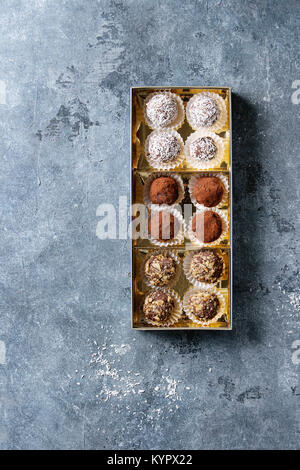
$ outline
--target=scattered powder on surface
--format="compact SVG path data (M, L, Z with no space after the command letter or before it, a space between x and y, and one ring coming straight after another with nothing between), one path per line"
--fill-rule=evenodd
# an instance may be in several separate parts
M278 282L277 285L279 289L286 297L286 298L291 306L293 308L298 311L299 311L300 303L300 291L288 292L287 293L285 289L283 289L280 282Z
M146 383L144 377L138 372L129 370L124 371L118 367L119 358L129 352L131 348L129 344L117 345L113 344L107 347L98 346L96 342L92 342L96 346L96 350L91 354L90 365L94 378L99 379L99 386L100 390L96 397L107 401L112 398L124 398L130 395L147 395L148 390L152 396L160 397L172 402L181 401L181 395L178 388L182 381L178 380L176 381L173 377L162 375L158 383L150 385L147 382L147 388L142 386ZM181 385L179 390L183 391L185 387Z
M292 293L288 293L289 303L290 301L291 306L298 310L300 307L300 294L298 294L295 292L290 292Z

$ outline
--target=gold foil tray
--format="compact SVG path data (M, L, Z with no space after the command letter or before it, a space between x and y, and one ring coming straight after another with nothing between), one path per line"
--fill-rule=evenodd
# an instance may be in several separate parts
M229 188L229 197L227 202L219 208L227 217L229 224L229 229L227 234L220 244L207 248L221 251L225 264L225 269L222 277L215 287L225 299L225 313L218 321L205 327L191 321L184 313L179 322L169 327L156 327L149 325L144 321L142 307L145 296L151 289L145 282L142 272L143 262L150 252L160 248L152 244L150 240L139 238L132 241L131 255L132 259L132 328L144 330L182 330L191 329L200 330L204 329L211 330L232 330L232 194L232 149L231 140L232 136L231 127L231 88L227 87L133 87L131 91L131 204L143 203L143 189L145 180L156 170L150 167L145 158L144 146L147 137L152 131L145 122L143 114L143 105L147 95L156 91L170 91L180 96L184 104L196 93L207 90L220 94L225 102L227 110L227 122L226 127L221 133L215 132L222 138L225 145L224 157L217 168L210 168L206 170L199 170L192 168L186 163L178 170L171 170L182 177L185 189L185 197L180 205L191 203L188 190L188 184L191 176L198 173L220 172L228 178ZM188 250L199 249L199 245L185 238L181 245L169 248L175 251L181 261ZM181 271L176 284L172 287L182 299L185 292L191 285L184 275L181 262ZM177 131L185 141L193 131L185 118L183 125ZM196 208L192 205L194 213Z

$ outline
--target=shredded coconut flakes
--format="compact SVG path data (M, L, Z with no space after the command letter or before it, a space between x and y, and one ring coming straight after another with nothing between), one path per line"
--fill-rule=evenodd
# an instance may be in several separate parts
M150 139L149 144L149 153L151 158L158 161L163 162L167 162L172 161L176 159L180 152L180 145L176 137L170 133L166 132L162 132L158 134L154 134Z
M150 99L146 105L146 112L149 119L154 127L165 127L174 122L178 114L178 110L176 100L172 97L165 94L157 94Z

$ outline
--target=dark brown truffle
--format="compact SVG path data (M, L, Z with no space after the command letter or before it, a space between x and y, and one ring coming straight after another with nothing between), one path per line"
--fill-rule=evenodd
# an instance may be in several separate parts
M175 302L173 297L168 293L164 292L163 290L157 289L148 294L145 299L143 307L143 311L146 318L152 322L161 323L168 321L173 311L175 306Z
M190 272L194 279L200 282L213 283L219 280L222 274L223 270L223 261L222 257L218 255L215 251L209 250L201 250L193 255L190 267Z
M177 182L173 177L162 176L155 179L151 184L149 194L150 199L153 204L166 204L171 205L177 200L178 196L178 186Z
M210 320L214 318L217 314L220 306L218 298L216 294L212 293L205 292L199 291L192 295L189 300L188 305L191 312L194 316L200 320Z
M222 221L220 216L215 212L209 210L201 213L194 215L192 222L192 230L197 238L202 242L207 243L213 242L219 238L222 232Z
M146 262L144 271L147 278L150 284L154 286L165 286L171 281L175 278L176 272L176 261L167 253L160 253L151 256Z
M151 237L160 241L172 240L178 233L180 228L180 224L178 220L173 215L166 211L157 211L159 212L152 211L151 215L148 222L148 230Z
M206 207L212 207L217 206L221 202L224 192L224 187L222 182L219 178L212 176L207 176L209 177L204 176L197 179L194 186L193 194L197 202L204 205Z

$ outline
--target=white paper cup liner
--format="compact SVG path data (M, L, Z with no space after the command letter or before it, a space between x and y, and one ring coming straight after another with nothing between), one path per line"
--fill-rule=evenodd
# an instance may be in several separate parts
M167 91L157 91L152 93L147 96L144 102L143 108L143 112L145 121L150 128L155 130L156 129L164 130L169 129L177 129L181 127L183 123L185 116L185 109L181 97L171 92ZM146 106L150 99L157 94L165 94L169 96L170 96L176 100L178 109L178 114L176 120L170 124L162 127L160 126L157 127L153 125L151 121L148 119L146 111Z
M183 262L183 270L186 277L189 282L199 289L209 290L214 289L217 284L224 276L226 267L225 266L225 262L224 258L221 253L217 250L216 251L218 255L222 258L223 262L223 270L221 275L219 279L214 282L208 283L210 282L201 282L195 279L192 274L191 271L191 264L193 256L201 251L202 250L191 250L193 251L188 251L185 256Z
M194 196L194 186L197 180L202 177L209 177L211 176L219 178L223 184L224 188L224 193L222 199L219 204L218 204L213 208L218 208L224 206L228 201L229 188L228 179L224 174L218 173L199 173L199 174L192 176L189 181L189 193L191 201L195 206L197 209L202 210L209 207L207 207L202 204L198 203Z
M151 252L149 252L145 258L145 259L141 265L141 274L142 278L147 286L153 288L158 288L161 286L156 286L152 284L151 283L148 279L145 273L145 265L148 260L151 256L159 255L160 254L167 255L171 257L175 260L176 264L176 270L174 278L170 280L167 284L161 287L172 287L176 285L180 276L181 270L181 263L179 258L174 250L162 249L158 249Z
M220 319L226 312L226 305L224 296L218 291L214 288L209 290L207 289L201 289L192 287L185 293L182 304L184 312L185 312L189 319L198 324L202 326L207 326L212 323L214 323ZM219 308L217 314L212 319L208 320L199 320L191 311L189 307L189 301L191 296L199 292L199 291L204 292L214 293L217 295L219 302Z
M201 170L219 167L224 157L224 152L225 148L223 139L221 137L214 133L204 129L202 129L191 134L187 139L185 143L184 152L185 157L187 162L191 167L196 168ZM192 158L190 151L190 146L197 138L208 137L212 138L215 143L217 147L217 152L216 156L212 159L208 161Z
M163 129L159 130L155 130L148 135L146 139L144 149L145 153L145 157L150 166L158 170L164 170L168 171L168 170L181 167L184 161L184 143L182 138L179 133L172 129ZM176 138L180 145L180 152L176 159L170 162L160 162L152 158L149 152L149 147L150 139L155 135L156 135L162 132L166 132L170 134Z
M171 213L178 220L180 224L180 228L177 234L174 239L162 241L158 240L154 238L149 233L150 237L149 240L155 245L161 247L169 247L179 245L184 241L184 236L186 229L184 220L180 212L175 208L168 206L166 207L168 208L160 209L162 208L157 208L153 211L151 212L158 212L162 211Z
M159 322L154 322L148 319L144 316L144 321L149 324L156 327L168 327L178 322L180 318L182 315L182 304L181 300L179 296L174 290L167 288L153 288L153 290L159 290L169 294L173 297L175 302L175 306L173 311L170 317L167 322L163 323ZM145 295L147 295L152 291L150 291Z
M228 221L226 215L221 210L214 208L205 208L205 209L197 211L190 219L188 225L187 234L190 240L195 243L200 247L211 247L217 245L218 245L225 239L228 234ZM212 211L216 213L220 216L222 223L222 232L219 238L212 242L208 243L201 242L196 236L192 229L192 222L193 218L195 215L204 213L206 211Z
M186 114L187 120L192 128L195 130L205 129L206 130L216 132L220 132L224 130L226 126L227 120L227 109L226 104L223 98L219 94L212 92L203 91L196 94L188 101L186 108ZM219 116L215 122L212 126L200 126L196 123L191 115L190 111L190 107L193 102L200 93L204 93L203 94L208 96L214 98L217 103L220 112Z
M155 210L158 208L164 208L162 209L173 207L178 204L183 200L185 192L183 183L182 178L178 175L173 173L163 172L157 172L152 174L146 179L143 190L143 196L144 204L148 206L151 210ZM160 176L165 176L173 178L177 182L178 186L178 197L174 203L170 205L166 204L153 204L149 197L150 187L153 181L157 178L162 177Z

